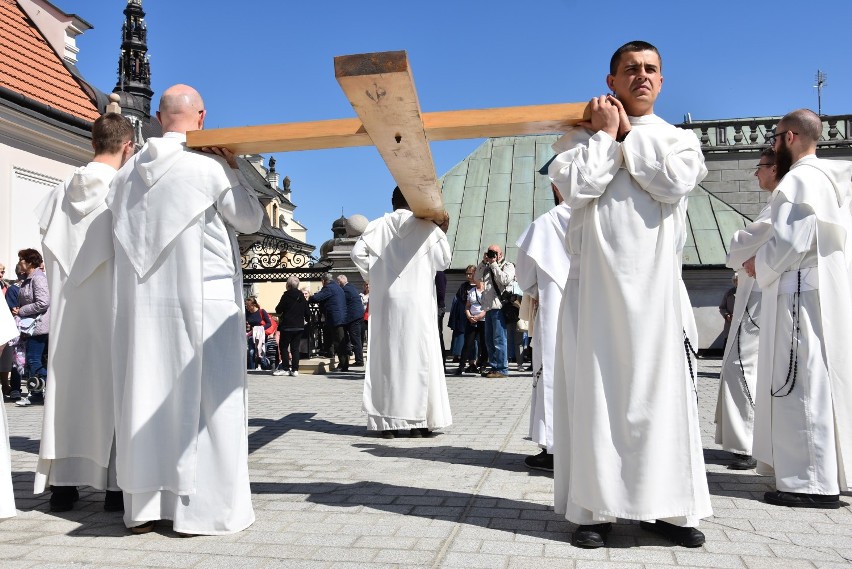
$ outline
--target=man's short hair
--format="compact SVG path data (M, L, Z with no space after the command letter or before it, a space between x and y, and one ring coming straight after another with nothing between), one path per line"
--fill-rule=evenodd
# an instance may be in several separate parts
M133 140L134 135L134 131L133 127L128 119L121 115L116 113L108 113L101 116L93 122L92 135L93 147L96 155L101 154L115 154L120 151L125 142Z
M788 130L796 132L799 136L811 142L817 142L821 138L823 127L822 121L818 115L809 109L799 109L788 113L778 122L784 126L783 130ZM775 131L780 131L777 127Z
M322 277L322 283L325 284L330 283L328 282L333 282L334 279L332 274L330 273L324 273Z
M398 186L393 190L392 199L392 206L394 210L403 209L410 209L408 203L403 194Z
M769 147L762 150L759 157L765 157L773 164L775 164L776 158L776 153L773 147Z
M300 282L298 278L294 275L288 278L286 282L286 290L298 290Z
M336 277L337 281L341 286L345 286L348 282L348 278L344 275L341 274Z
M660 61L660 71L662 71L662 58L657 48L653 45L647 42L639 40L634 40L623 45L616 50L611 59L610 64L610 75L616 75L621 58L624 53L628 53L644 51L651 51L657 54Z

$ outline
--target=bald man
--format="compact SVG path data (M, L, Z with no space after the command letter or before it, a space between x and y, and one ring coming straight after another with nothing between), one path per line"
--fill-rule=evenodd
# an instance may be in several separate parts
M767 242L743 266L748 274L755 277L762 291L755 428L753 452L759 474L774 475L777 490L764 494L769 504L818 508L840 508L839 492L849 489L852 478L852 362L847 345L852 333L852 281L849 270L852 253L847 248L852 222L849 206L852 201L852 162L820 159L814 154L822 132L822 120L813 112L802 108L783 116L770 140L776 152L776 167L781 178L770 203L771 234Z
M187 85L176 85L163 92L157 116L165 133L162 138L151 138L116 175L108 201L114 217L115 264L113 362L115 386L117 477L125 496L125 523L134 534L150 532L158 520L172 520L174 531L183 534L227 534L243 530L254 521L248 474L248 464L244 319L240 259L235 232L252 233L259 230L264 212L257 198L239 171L234 155L225 149L208 149L216 156L187 149L185 132L203 128L206 113L200 94Z
M504 259L502 250L499 245L493 244L488 246L480 262L476 267L474 280L484 282L484 290L481 303L482 307L486 312L485 321L485 337L488 356L489 369L483 372L484 376L490 378L508 378L507 322L502 311L501 295L512 283L515 279L515 266L510 262Z

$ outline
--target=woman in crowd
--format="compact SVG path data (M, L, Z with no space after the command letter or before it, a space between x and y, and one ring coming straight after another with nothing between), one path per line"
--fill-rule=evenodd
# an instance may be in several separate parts
M468 320L465 313L468 295L471 289L475 287L474 281L475 265L469 265L466 269L465 276L466 280L462 282L454 296L450 311L448 326L452 329L451 352L453 356L453 363L458 363L462 353L466 328L467 328Z
M50 299L47 278L41 267L43 263L42 255L35 249L23 249L18 252L19 258L18 269L24 276L18 295L17 306L10 311L21 320L20 325L27 334L26 349L27 380L36 379L41 388L31 389L28 397L16 401L16 405L23 406L34 404L43 404L43 386L47 379L47 371L43 357L47 351L48 335L50 324ZM13 380L12 391L20 390Z
M259 368L266 349L266 329L272 328L272 320L268 313L260 307L256 297L250 296L245 299L245 314L248 348L247 369L253 370Z
M303 292L299 290L299 279L295 276L291 276L287 281L285 291L275 309L279 320L280 341L279 348L282 359L281 369L275 371L272 375L282 375L286 373L292 376L298 376L300 357L300 346L306 323L310 317L310 312L306 297Z
M465 315L467 321L464 345L459 365L453 375L460 376L465 372L470 373L477 373L486 365L487 355L485 341L485 325L484 320L486 313L481 304L484 285L482 281L478 281L469 291L466 302ZM478 356L474 359L473 350L475 341L478 346ZM471 365L465 370L465 364L471 360Z

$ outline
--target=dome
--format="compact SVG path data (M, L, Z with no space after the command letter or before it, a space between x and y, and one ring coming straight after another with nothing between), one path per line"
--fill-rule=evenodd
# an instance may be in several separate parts
M360 214L355 214L347 218L345 226L347 237L356 237L361 235L367 227L369 220L364 216Z
M346 218L341 215L341 217L334 221L331 228L333 234L335 238L340 238L344 236L346 232Z
M326 257L332 250L335 244L335 239L329 239L323 243L320 247L319 254L320 252L320 258Z

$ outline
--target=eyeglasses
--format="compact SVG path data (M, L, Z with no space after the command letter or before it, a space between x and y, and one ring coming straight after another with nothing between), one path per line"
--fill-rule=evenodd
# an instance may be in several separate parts
M778 138L788 133L791 133L798 136L798 133L790 130L786 130L788 131L777 132L766 135L766 141L768 145L773 146Z
M756 166L757 170L758 169L762 167L773 167L776 165L773 163L758 163Z

